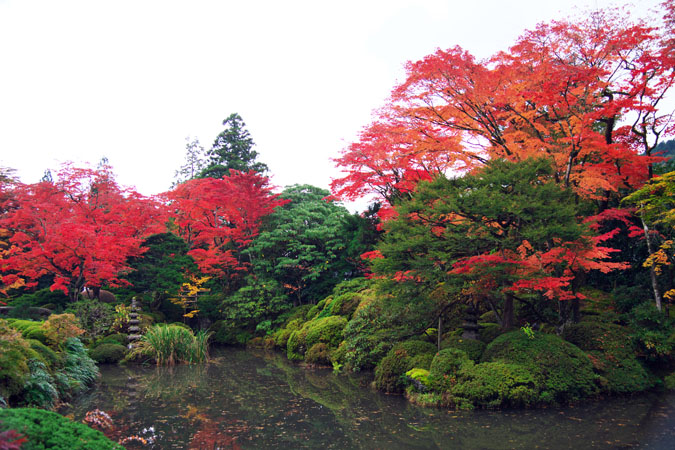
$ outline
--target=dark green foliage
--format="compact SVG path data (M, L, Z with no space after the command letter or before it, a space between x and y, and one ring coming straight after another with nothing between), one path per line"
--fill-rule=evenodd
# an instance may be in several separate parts
M95 298L90 300L82 300L69 305L65 312L72 313L77 317L81 328L85 331L87 337L95 339L109 331L114 321L115 310L113 305L101 302Z
M111 343L105 343L99 345L91 351L90 357L99 364L106 363L117 363L125 357L126 353L126 347L122 345Z
M434 357L429 370L429 385L433 390L441 392L449 391L454 386L459 369L464 365L471 363L471 360L465 352L461 350L453 348L446 348L437 353Z
M631 335L637 351L640 358L650 363L667 363L673 360L673 352L675 349L675 339L673 335L673 329L675 329L675 320L669 318L657 310L650 301L649 303L643 303L633 308L629 313L624 315L627 319L630 326L633 331Z
M252 337L252 333L246 329L240 327L232 322L224 320L221 320L214 323L208 330L213 333L211 338L211 342L222 345L238 345L236 346L245 345Z
M305 362L315 365L324 366L329 366L331 362L328 346L324 342L320 342L315 344L311 347L307 351L305 355Z
M675 390L675 372L674 372L664 378L664 384L666 388L671 390Z
M611 392L624 393L641 391L650 388L653 384L653 379L636 358L629 334L629 330L624 327L609 323L584 321L566 327L563 334L564 338L586 352L590 359L596 372L603 378L603 389Z
M330 294L334 286L349 276L354 276L353 270L345 266L346 250L350 237L345 231L345 225L350 214L343 206L324 200L331 192L309 185L294 185L285 189L280 196L290 202L278 208L265 219L265 223L259 235L247 251L253 258L254 273L272 277L281 285L286 287L289 296L294 304L314 303Z
M273 279L250 276L246 278L245 285L233 294L225 298L220 304L219 308L221 317L237 323L241 326L246 326L252 328L257 324L268 320L271 327L271 321L290 309L291 305L278 282Z
M407 356L412 357L427 354L431 355L435 354L437 349L436 346L428 342L415 339L411 339L397 344L390 350L388 354L390 355L397 352L401 350L405 352Z
M187 271L197 273L196 266L191 256L187 255L188 247L184 240L172 233L160 233L149 236L142 245L148 249L141 257L130 259L130 265L133 270L125 277L133 286L117 290L118 297L129 298L135 295L140 297L144 293L148 292L153 308L163 307L163 301L169 297L177 295L182 283L186 282L184 275Z
M63 309L69 304L69 297L59 290L51 291L48 287L36 291L32 293L27 293L13 299L9 303L10 306L19 307L49 307L49 309ZM37 317L29 317L32 319L37 319Z
M477 364L468 364L462 365L458 375L458 382L452 389L452 394L456 403L461 406L472 405L485 408L512 407L520 407L536 404L539 400L539 393L537 383L532 373L522 365L500 361Z
M482 362L495 362L516 363L522 366L531 373L540 392L539 401L545 403L570 401L594 395L598 390L598 376L594 373L592 363L586 354L577 347L554 335L537 332L532 339L521 330L517 330L501 335L488 345L482 357Z
M47 408L51 408L58 398L58 393L55 387L55 382L44 363L38 360L30 360L28 363L30 370L30 374L23 388L22 397L22 401L23 405Z
M108 449L123 450L122 446L111 441L101 432L90 428L83 424L76 423L56 413L32 408L0 409L0 431L14 429L28 439L21 447L22 450L41 450L45 449L62 450L104 450Z
M223 121L224 130L217 136L211 148L207 153L208 158L207 167L199 174L199 178L220 178L230 175L230 170L235 170L243 172L253 171L263 173L268 170L267 164L256 162L258 154L253 148L255 145L240 115L234 112Z
M483 341L462 338L461 336L455 336L451 335L442 341L441 346L442 349L448 348L452 348L464 351L472 361L478 362L480 359L487 345Z

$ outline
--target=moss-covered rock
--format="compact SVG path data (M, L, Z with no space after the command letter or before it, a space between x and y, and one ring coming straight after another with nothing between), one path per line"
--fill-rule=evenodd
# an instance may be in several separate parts
M101 432L90 428L83 424L74 422L56 413L32 408L14 408L12 409L0 409L0 431L16 430L28 440L20 446L22 450L39 450L43 449L64 450L87 450L91 449L104 450L110 449L123 450L122 446L110 440Z
M539 401L544 403L565 402L591 396L598 392L599 377L594 373L593 366L588 356L579 348L555 335L538 332L530 337L519 329L502 335L495 339L486 349L482 357L482 362L494 362L515 363L521 365L532 374L539 392Z
M472 361L478 362L480 359L486 347L485 343L479 340L470 339L466 339L456 335L450 335L443 340L441 344L441 349L452 348L464 351Z
M125 346L113 343L106 343L97 346L90 353L91 358L99 364L112 364L117 363L123 359L124 359L127 350Z
M636 357L628 329L619 325L606 322L598 322L585 321L565 327L563 337L587 353L595 370L603 379L602 388L608 392L621 393L636 392L646 390L654 385L654 379L640 363Z
M305 323L301 329L292 332L288 338L287 347L287 354L289 359L296 360L302 360L307 350L318 343L324 343L330 349L335 349L341 343L343 336L343 331L347 324L346 318L339 316L327 316L329 317L318 318Z
M513 406L521 407L536 404L539 400L539 391L535 377L527 368L518 364L496 361L477 364L463 364L459 370L457 383L452 387L452 395L458 406L467 407L471 405L484 408L493 408Z

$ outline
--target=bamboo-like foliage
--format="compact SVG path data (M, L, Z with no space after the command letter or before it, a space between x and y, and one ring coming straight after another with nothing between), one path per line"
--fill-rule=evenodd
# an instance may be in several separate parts
M200 331L195 335L190 329L175 325L158 324L148 329L141 342L137 350L139 353L151 356L155 359L158 365L172 365L180 363L194 364L208 361L208 341L212 333Z

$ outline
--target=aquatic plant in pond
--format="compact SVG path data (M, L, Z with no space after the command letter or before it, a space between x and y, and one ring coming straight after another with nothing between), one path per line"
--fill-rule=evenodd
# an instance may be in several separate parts
M208 343L211 333L203 331L200 331L195 334L190 330L184 327L175 325L165 325L159 324L150 328L143 337L139 345L132 353L135 354L141 354L153 357L156 361L158 365L173 365L179 363L185 363L189 364L206 362L208 359Z

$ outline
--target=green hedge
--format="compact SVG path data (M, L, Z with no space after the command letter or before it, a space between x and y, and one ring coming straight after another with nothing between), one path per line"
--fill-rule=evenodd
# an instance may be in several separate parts
M124 450L122 446L110 440L101 432L90 428L86 425L74 422L56 413L32 408L0 409L0 431L15 430L28 439L21 447L22 450L41 450L45 449L60 450L105 450L109 449Z
M90 355L93 360L100 364L106 364L117 363L125 357L127 349L122 345L111 343L106 343L99 345L90 352Z

